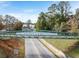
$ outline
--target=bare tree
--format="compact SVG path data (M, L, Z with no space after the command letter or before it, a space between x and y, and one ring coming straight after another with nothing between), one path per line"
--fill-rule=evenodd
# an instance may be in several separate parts
M4 27L3 22L3 18L2 17L4 16L0 15L0 29L1 31Z
M17 21L19 20L14 17L9 15L5 15L6 29L9 30L13 30L13 27L16 22L19 22Z
M13 29L16 30L21 30L23 25L23 23L19 21L17 22L15 22L14 26L13 24Z

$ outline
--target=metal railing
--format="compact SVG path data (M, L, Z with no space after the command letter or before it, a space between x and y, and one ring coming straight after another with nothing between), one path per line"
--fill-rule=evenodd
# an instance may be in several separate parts
M79 33L74 33L62 32L31 32L19 31L8 31L4 32L0 32L0 38L5 37L3 38L8 37L18 37L22 38L20 37L27 38L60 38L63 39L61 38L67 39L65 38L71 39L71 38L75 39L79 39Z

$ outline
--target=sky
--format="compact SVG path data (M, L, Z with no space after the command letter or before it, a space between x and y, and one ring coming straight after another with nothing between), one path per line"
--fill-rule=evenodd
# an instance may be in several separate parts
M57 5L58 1L0 1L0 15L7 15L5 14L11 15L15 17L21 21L23 22L27 22L28 19L31 19L31 22L34 23L37 21L38 17L40 12L47 12L48 11L48 7L52 5L50 4L56 3ZM71 9L72 12L75 13L75 9L79 8L79 1L70 1Z

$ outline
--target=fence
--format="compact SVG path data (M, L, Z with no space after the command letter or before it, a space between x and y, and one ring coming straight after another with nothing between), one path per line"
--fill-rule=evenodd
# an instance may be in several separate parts
M19 31L9 31L5 32L0 32L0 38L5 37L3 38L8 37L18 37L22 38L20 37L27 38L60 38L63 39L61 38L67 39L65 38L72 39L70 38L75 39L79 39L79 33L74 33L62 32L31 32Z

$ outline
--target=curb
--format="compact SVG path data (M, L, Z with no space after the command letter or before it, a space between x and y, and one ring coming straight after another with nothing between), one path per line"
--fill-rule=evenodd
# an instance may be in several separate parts
M54 54L56 55L54 56L57 56L59 58L67 58L65 54L64 53L53 46L45 41L44 39L39 39L40 42L44 45Z

